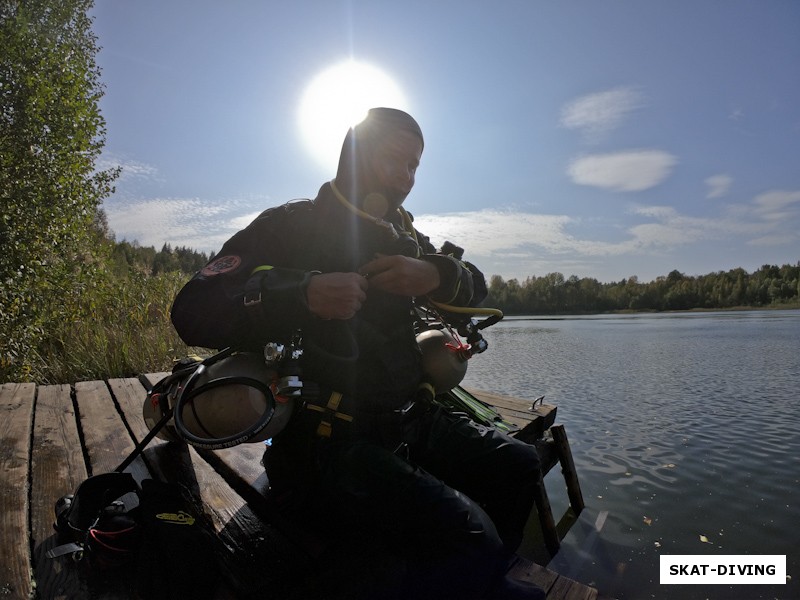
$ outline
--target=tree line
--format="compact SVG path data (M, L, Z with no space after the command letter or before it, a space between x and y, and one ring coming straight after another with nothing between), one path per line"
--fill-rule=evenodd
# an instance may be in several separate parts
M213 251L210 255L203 252L199 252L185 246L178 246L174 248L166 242L158 252L153 246L145 247L139 245L137 241L129 242L125 240L120 242L113 242L110 254L110 260L114 273L119 276L126 276L132 272L137 271L147 275L156 276L160 274L178 271L184 274L192 274L198 271L214 257Z
M566 314L620 311L661 311L703 309L728 309L742 307L800 306L800 261L793 265L764 265L751 274L740 268L697 276L688 276L676 270L649 282L641 282L635 276L616 282L602 283L592 278L565 277L557 272L540 277L528 277L521 283L516 279L505 280L497 275L490 277L489 295L484 304L499 308L508 314Z

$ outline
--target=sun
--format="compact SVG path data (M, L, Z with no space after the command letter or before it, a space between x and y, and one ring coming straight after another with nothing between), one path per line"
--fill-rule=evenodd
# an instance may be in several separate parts
M305 89L299 106L298 119L302 138L312 156L324 167L335 171L343 139L349 128L362 120L370 108L380 106L408 110L407 101L401 89L393 79L380 69L366 63L350 60L331 67L317 75Z

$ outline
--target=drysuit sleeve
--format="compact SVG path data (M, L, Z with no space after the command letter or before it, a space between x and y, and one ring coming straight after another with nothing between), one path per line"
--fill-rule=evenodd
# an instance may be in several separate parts
M291 244L285 243L288 224L280 208L266 211L245 229L235 235L225 243L219 253L182 288L176 297L171 310L172 323L183 341L189 345L216 349L231 346L242 348L260 346L269 341L288 341L293 333L311 318L306 299L306 289L312 273L282 265L290 265Z
M487 287L483 273L472 264L462 259L463 250L447 241L438 252L426 236L417 232L421 249L423 253L420 258L435 265L439 272L441 285L427 296L432 300L439 303L457 306L477 306L487 297Z

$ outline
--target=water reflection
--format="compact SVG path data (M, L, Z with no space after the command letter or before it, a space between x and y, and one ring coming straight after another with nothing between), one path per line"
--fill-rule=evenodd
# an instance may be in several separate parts
M800 520L800 440L797 410L800 381L800 311L610 315L563 318L510 318L485 331L490 350L471 361L465 385L529 399L541 395L558 406L559 421L566 426L587 506L551 566L563 574L598 586L604 593L625 600L644 598L799 598L800 557L796 554L799 538L794 528ZM795 581L785 586L659 586L658 563L660 554L787 554L787 572ZM565 511L567 502L556 474L547 479L555 514Z

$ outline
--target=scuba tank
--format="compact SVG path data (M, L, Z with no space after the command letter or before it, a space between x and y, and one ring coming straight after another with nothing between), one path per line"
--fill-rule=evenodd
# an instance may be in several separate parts
M469 307L458 307L432 302L427 305L416 305L418 319L416 340L422 354L422 367L426 380L434 389L434 395L448 392L460 384L466 374L469 359L476 354L484 352L488 348L488 344L481 334L481 330L501 320L504 314L497 309ZM471 317L475 314L486 316L481 322ZM463 335L465 342L458 337Z
M449 391L460 383L466 374L468 364L467 362L471 355L469 345L460 344L452 333L443 329L429 329L417 335L416 340L422 353L422 366L427 382L433 386L436 394Z
M173 373L159 382L148 393L143 404L143 417L146 424L159 438L169 441L182 441L201 449L221 449L247 442L262 442L275 436L288 424L302 390L297 364L302 351L294 341L290 346L272 343L266 345L263 353L227 349L202 361L191 361L177 367Z

